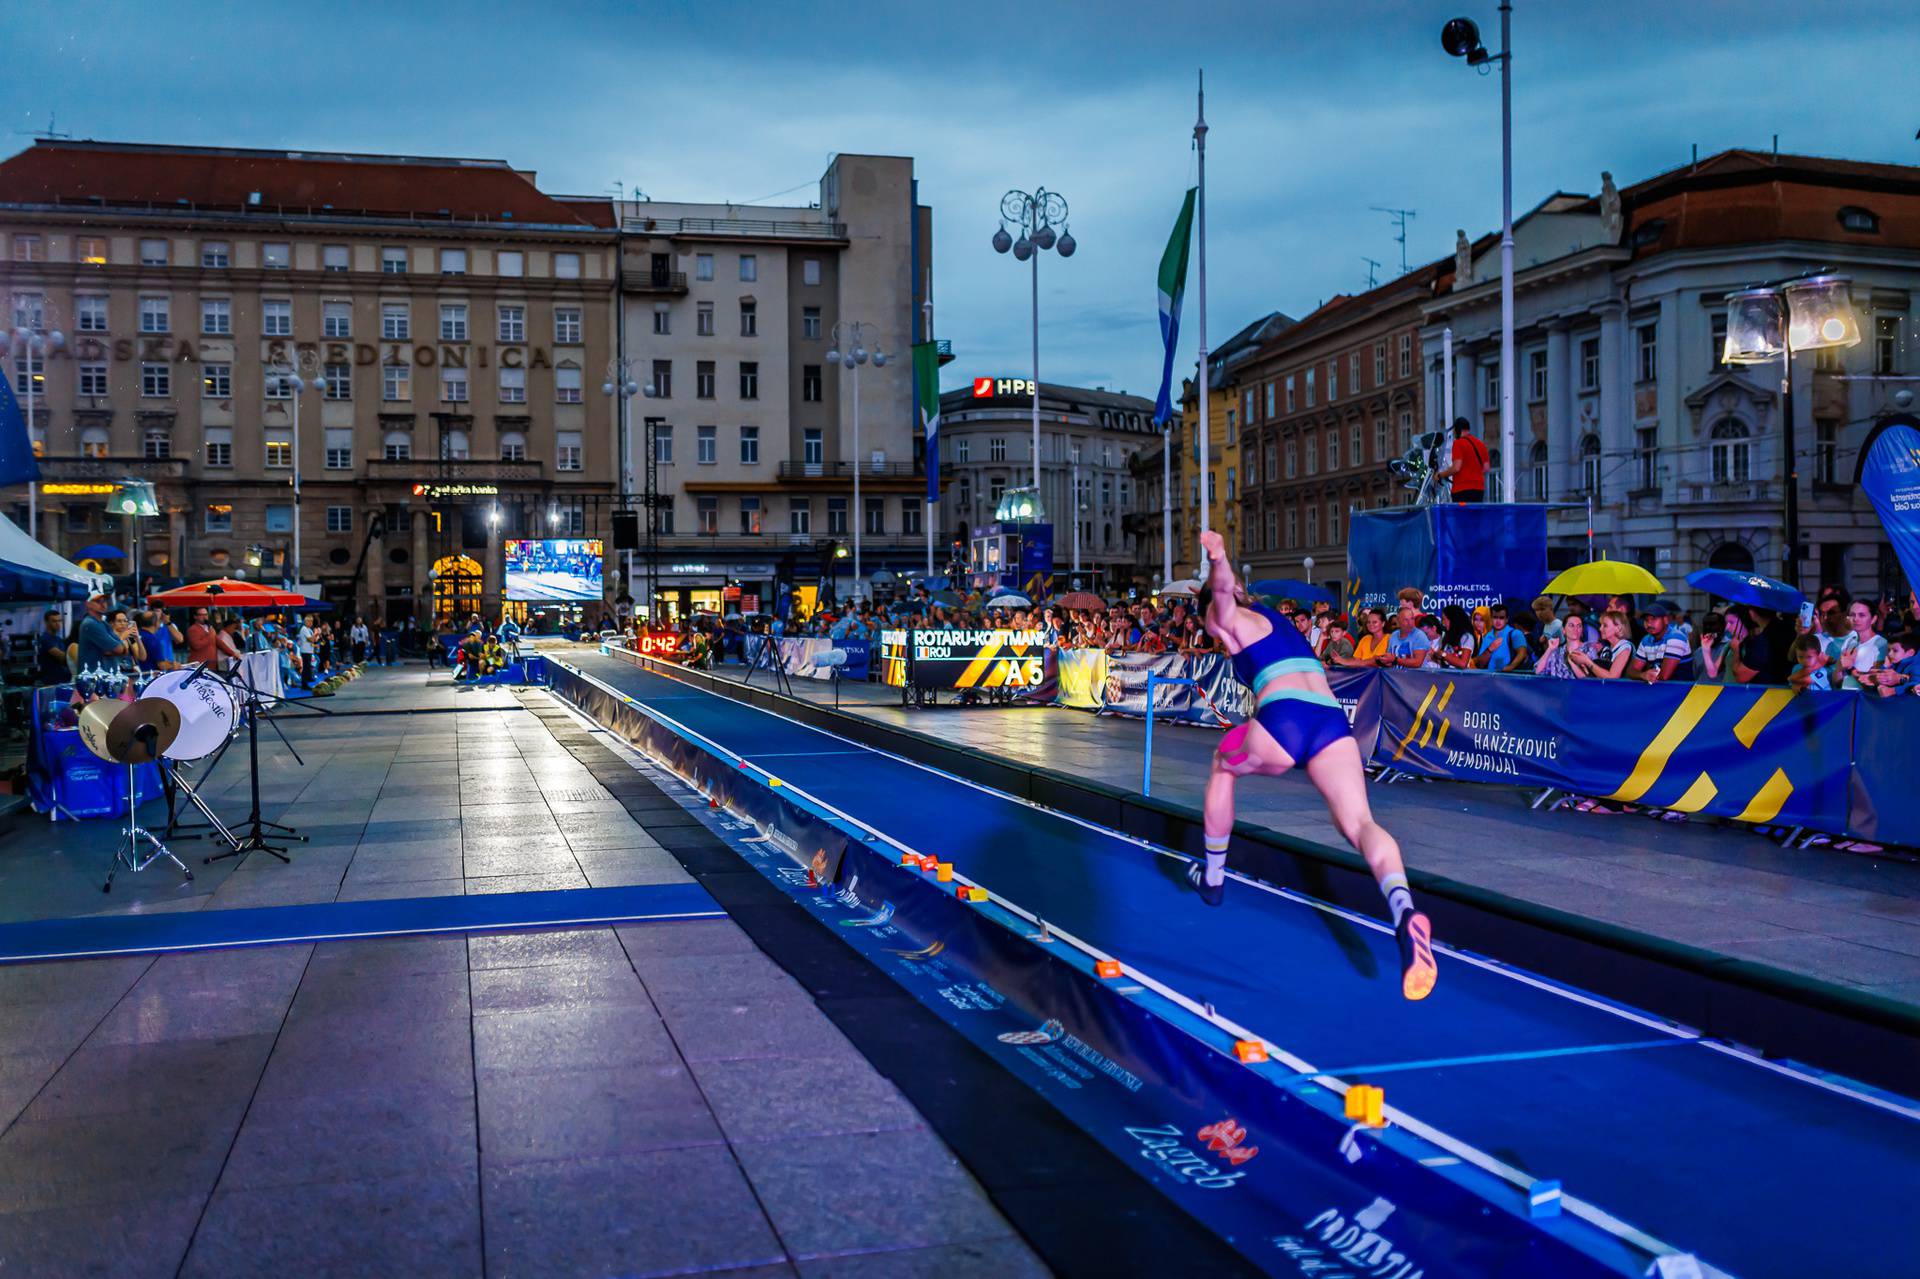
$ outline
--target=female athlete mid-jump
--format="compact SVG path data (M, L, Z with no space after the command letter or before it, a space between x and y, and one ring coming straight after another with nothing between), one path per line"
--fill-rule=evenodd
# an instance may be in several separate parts
M1362 759L1342 707L1332 695L1323 668L1304 639L1287 619L1241 592L1219 534L1208 530L1200 536L1211 566L1198 598L1207 629L1226 647L1238 678L1255 693L1254 718L1226 733L1214 757L1204 803L1205 863L1188 867L1189 882L1208 904L1218 906L1224 899L1226 855L1235 818L1235 783L1240 776L1280 776L1299 764L1321 794L1339 831L1366 860L1387 901L1402 962L1402 993L1410 1000L1424 999L1437 980L1430 921L1413 904L1398 844L1371 816Z

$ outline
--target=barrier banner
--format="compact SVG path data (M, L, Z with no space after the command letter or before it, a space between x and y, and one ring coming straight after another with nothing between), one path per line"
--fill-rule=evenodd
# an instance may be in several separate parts
M1187 668L1185 674L1197 681L1207 703L1233 724L1238 724L1250 717L1253 710L1252 691L1236 677L1230 657L1222 654L1204 654L1184 658Z
M1451 603L1468 609L1509 599L1531 599L1546 582L1546 505L1492 503L1463 505L1453 504L1354 513L1349 530L1346 607L1386 605L1401 587L1418 586L1426 592L1425 606L1432 613Z
M1144 717L1147 707L1147 678L1149 674L1166 679L1190 678L1188 659L1176 654L1114 652L1107 654L1107 675L1101 713ZM1210 708L1195 686L1186 684L1156 685L1153 691L1153 710L1156 719L1218 727L1224 726L1224 718Z
M1920 417L1900 413L1884 419L1871 431L1857 466L1857 483L1867 494L1883 524L1909 584L1920 589Z
M1058 705L1085 710L1098 710L1103 706L1108 673L1107 653L1103 648L1059 649L1057 659Z
M1386 672L1378 668L1333 667L1327 670L1329 689L1341 704L1360 749L1363 760L1371 760L1377 744L1381 719L1381 687Z
M1369 512L1353 512L1349 526L1345 608L1350 614L1355 608L1380 606L1390 601L1401 586L1430 583L1434 576L1434 545L1425 508L1392 508Z
M1020 699L1030 703L1047 705L1058 704L1059 685L1058 680L1058 660L1059 650L1051 647L1044 651L1042 675L1040 682L1029 690L1020 695Z
M1606 799L1759 823L1779 821L1832 832L1846 829L1851 758L1852 700L1841 695L1725 685L1641 685L1636 683L1515 678L1477 672L1382 671L1379 729L1372 762L1410 772L1457 780L1557 787Z
M772 640L783 670L793 677L827 681L831 679L831 667L815 665L815 659L821 654L837 648L847 653L847 660L841 671L841 679L864 682L868 677L870 646L868 641L851 639L837 640L821 637L780 637ZM758 635L747 635L743 650L748 665L758 669L765 669L762 653L770 638Z
M1837 693L1857 703L1853 721L1854 778L1848 824L1848 832L1876 841L1920 846L1920 788L1914 785L1914 748L1920 740L1920 697L1905 694L1889 697Z

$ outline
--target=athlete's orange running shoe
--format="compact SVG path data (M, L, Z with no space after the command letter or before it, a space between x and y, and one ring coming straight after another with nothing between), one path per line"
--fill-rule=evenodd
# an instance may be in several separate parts
M1432 930L1430 922L1422 912L1409 911L1395 928L1403 968L1402 989L1404 997L1411 1001L1423 1000L1432 992L1437 981L1437 966L1432 944Z

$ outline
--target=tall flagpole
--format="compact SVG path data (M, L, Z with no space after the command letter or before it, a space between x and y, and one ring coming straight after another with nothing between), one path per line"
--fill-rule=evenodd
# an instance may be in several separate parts
M1163 587L1170 585L1173 580L1172 568L1174 549L1174 540L1172 536L1172 511L1173 499L1170 476L1170 458L1174 445L1174 438L1169 423L1163 430L1163 482L1162 486L1163 564L1161 583Z
M1204 119L1204 72L1200 71L1198 113L1193 135L1198 155L1198 362L1198 453L1197 462L1200 485L1200 528L1203 533L1210 528L1209 510L1212 493L1209 433L1209 377L1207 340L1205 143L1208 127ZM1196 563L1204 563L1204 557L1197 557Z

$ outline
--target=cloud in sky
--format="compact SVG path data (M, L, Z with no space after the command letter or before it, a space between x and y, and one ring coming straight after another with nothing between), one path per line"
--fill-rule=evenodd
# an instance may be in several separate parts
M1444 55L1436 37L1444 19L1465 12L1497 44L1497 11L1485 0L1223 3L981 4L900 11L861 5L595 3L380 5L359 3L162 6L5 6L0 23L15 73L0 79L0 116L11 130L38 130L54 110L62 131L101 139L493 156L536 170L547 190L605 192L617 179L663 199L804 202L835 151L914 155L923 200L934 208L936 330L961 353L946 380L1028 370L1028 270L988 246L1002 192L1043 184L1068 196L1079 253L1040 265L1043 377L1152 395L1159 367L1154 270L1193 167L1194 70L1208 71L1209 336L1215 343L1271 309L1301 316L1332 295L1365 287L1369 257L1396 271L1400 253L1381 205L1415 209L1406 252L1412 265L1450 253L1456 226L1478 235L1499 220L1499 83ZM1625 184L1730 145L1784 150L1920 164L1909 85L1920 50L1920 22L1909 3L1851 4L1518 0L1515 17L1515 209L1523 211L1554 190L1595 191L1603 168ZM1190 281L1184 339L1190 364L1198 294Z

